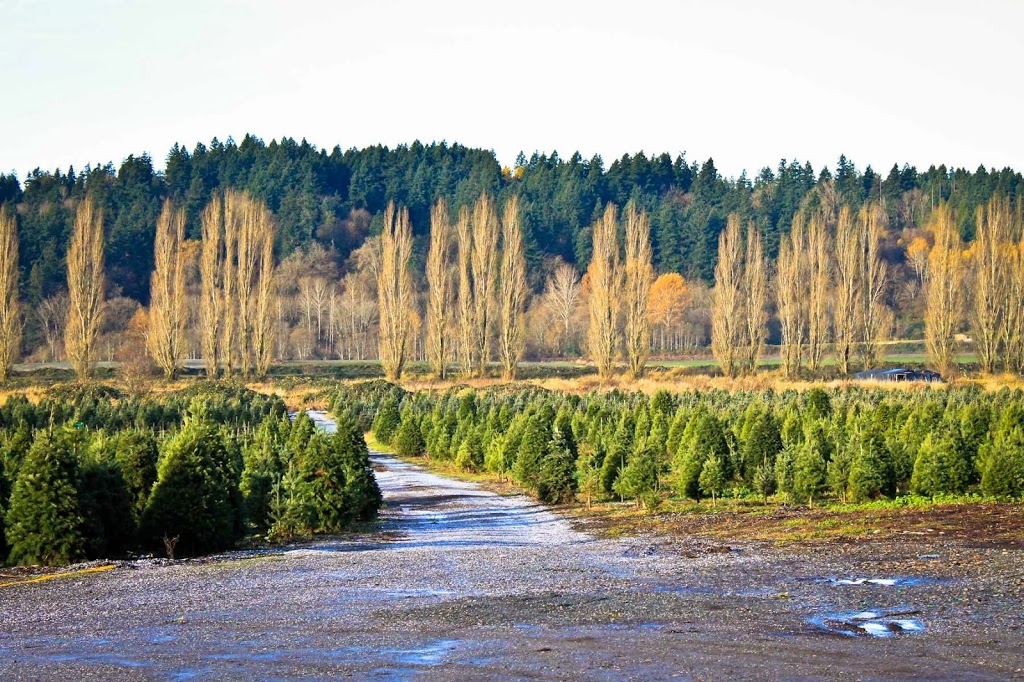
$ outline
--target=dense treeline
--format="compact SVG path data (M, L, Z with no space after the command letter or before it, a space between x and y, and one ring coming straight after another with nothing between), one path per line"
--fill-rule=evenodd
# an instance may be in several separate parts
M425 259L431 207L438 198L446 198L453 216L487 191L501 204L518 195L530 286L539 291L561 260L585 271L590 259L592 229L609 201L623 207L631 200L650 215L653 263L657 273L680 273L689 281L712 282L717 256L716 243L730 213L753 223L763 242L766 257L774 260L798 210L815 211L820 204L849 205L855 213L866 200L883 200L887 230L880 254L886 261L912 271L905 249L918 235L932 209L948 200L963 239L974 240L976 209L998 193L1016 200L1024 189L1019 173L1009 170L894 167L884 174L858 169L844 156L834 169L818 169L790 160L760 171L754 177L724 178L710 159L700 164L679 156L626 155L606 165L600 157L522 156L513 169L502 169L491 152L443 144L327 151L286 138L267 144L249 135L240 142L199 144L191 152L177 145L166 157L166 171L158 172L149 156L131 156L115 169L113 164L54 172L34 171L22 183L12 176L0 176L0 202L16 206L22 298L31 311L25 342L32 349L46 342L52 356L55 344L48 329L59 309L65 280L65 255L77 204L88 194L95 197L103 217L110 306L107 327L127 327L135 305L149 303L156 227L165 198L184 209L186 238L199 239L203 212L218 191L241 189L267 205L279 223L276 239L277 259L283 262L295 252L305 255L304 272L335 277L359 265L348 256L381 228L384 209L391 200L408 208L417 263ZM361 304L354 292L346 356L366 355L363 341L352 341L367 323L356 319ZM295 342L297 355L310 354L324 336L318 319L316 341ZM893 300L912 296L895 285L885 295ZM311 295L297 278L290 286L299 298Z
M225 550L243 537L254 533L278 540L344 530L356 521L373 519L381 501L361 433L344 421L333 435L316 430L310 418L300 414L292 423L279 398L265 397L235 386L200 383L160 399L128 399L109 388L70 386L56 389L36 405L19 396L9 398L0 413L0 563L60 565L86 559L114 558L133 551L193 555Z
M651 506L668 493L695 499L750 495L813 504L826 500L858 502L913 494L928 497L973 494L999 499L1024 497L1024 392L1004 390L991 394L972 389L924 390L911 393L854 389L813 389L804 393L747 392L625 393L617 391L576 396L532 388L410 393L382 381L342 389L335 398L335 409L375 432L376 439L407 456L425 455L470 470L508 476L547 501L625 499Z
M973 238L975 210L997 192L1012 197L1024 192L1019 171L933 167L923 172L909 166L895 166L885 175L841 157L835 169L815 169L809 164L782 160L776 168L764 168L754 177L723 178L710 158L701 164L679 156L624 155L607 166L601 157L520 156L514 169L502 169L491 152L457 145L437 144L327 151L287 138L269 143L248 135L240 143L212 141L209 146L199 143L192 152L177 145L166 156L166 171L159 173L148 155L127 157L117 169L110 163L80 170L34 171L21 183L12 175L0 176L0 201L19 205L23 280L34 302L54 293L62 284L62 260L72 221L70 203L93 191L100 197L110 237L107 246L112 283L126 296L147 302L156 222L165 197L186 208L186 236L199 239L202 212L218 189L242 188L267 204L280 221L279 255L283 257L314 239L337 248L342 259L372 231L360 212L379 218L390 200L408 207L414 231L419 238L426 236L432 203L444 196L454 211L472 204L484 190L503 198L512 193L521 195L528 251L534 259L546 254L585 267L589 258L589 229L609 201L623 206L632 198L651 213L655 268L709 281L715 265L715 243L729 213L735 212L756 222L771 258L777 253L780 235L788 233L795 213L814 197L813 190L826 184L839 201L857 208L866 199L884 199L890 227L898 230L915 225L942 200L952 201L965 239Z

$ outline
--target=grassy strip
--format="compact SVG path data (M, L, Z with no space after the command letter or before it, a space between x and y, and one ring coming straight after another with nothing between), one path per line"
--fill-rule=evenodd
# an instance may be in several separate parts
M114 565L109 564L66 572L48 574L31 578L0 583L0 588L26 584L39 583L60 578L72 577L81 575L108 571L114 568Z

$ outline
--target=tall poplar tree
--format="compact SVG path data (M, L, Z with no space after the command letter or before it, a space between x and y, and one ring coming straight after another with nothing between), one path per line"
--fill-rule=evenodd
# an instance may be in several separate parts
M12 364L17 360L19 354L22 328L21 311L18 295L18 269L19 247L16 220L12 213L4 203L0 208L0 382L7 382Z
M104 290L103 211L96 207L92 197L86 197L78 206L67 258L69 304L65 334L65 341L68 355L79 379L86 379L92 375L96 358L95 345L103 319L105 309Z
M379 263L377 277L380 320L380 358L386 377L392 381L400 379L407 359L410 313L414 304L411 275L409 267L412 248L412 235L408 212L404 207L396 210L394 202L390 202L385 212L380 244Z
M964 319L964 268L961 238L952 207L942 202L933 213L930 226L936 241L930 254L927 279L928 289L925 322L926 345L931 363L943 374L950 375L956 371L956 336Z
M646 211L638 210L634 201L630 201L624 210L625 226L625 249L624 276L626 317L625 324L625 338L630 374L634 379L642 376L650 352L651 332L648 312L651 288L653 281L653 268L651 262L650 221Z
M175 209L168 198L164 205L156 226L154 254L155 267L151 277L151 301L148 320L147 346L151 355L164 374L165 379L170 380L175 377L184 354L186 312L185 263L182 248L185 235L185 214L183 208Z
M618 339L617 321L621 304L621 279L617 233L617 211L614 204L608 203L602 218L593 225L593 251L587 273L590 286L588 339L591 358L597 367L600 378L605 381L612 375Z
M526 266L518 196L513 196L505 204L502 222L502 250L500 284L500 324L498 350L505 380L514 380L523 350L525 333L524 324L524 314L528 290L526 280Z
M446 379L448 362L451 354L451 348L449 342L452 294L451 290L452 268L450 260L452 228L450 222L447 203L442 197L434 205L431 212L430 246L427 258L426 275L428 289L427 318L427 355L434 372L440 380Z
M718 259L715 271L715 280L711 316L712 334L711 332L712 350L724 374L729 377L736 377L739 361L739 349L744 332L743 325L743 249L740 232L740 217L736 214L731 214L728 219L726 229L720 233L718 243Z

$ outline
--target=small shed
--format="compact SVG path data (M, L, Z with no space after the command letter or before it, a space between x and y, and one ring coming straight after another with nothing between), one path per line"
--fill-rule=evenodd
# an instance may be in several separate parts
M896 368L892 369L876 369L859 372L854 375L854 379L861 380L884 381L897 382L926 382L931 383L944 381L942 377L939 373L929 370L919 370L903 368Z

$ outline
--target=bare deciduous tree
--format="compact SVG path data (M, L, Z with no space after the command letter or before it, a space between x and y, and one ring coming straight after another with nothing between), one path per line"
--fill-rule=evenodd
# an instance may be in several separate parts
M761 239L758 231L751 222L747 229L746 252L744 263L743 286L743 308L745 325L744 334L744 345L745 351L744 364L747 372L754 374L763 348L768 318L766 308L768 293L768 278Z
M274 314L276 299L276 284L273 248L274 232L268 209L266 217L268 223L261 227L258 275L255 291L254 310L252 318L252 363L256 376L263 377L267 374L273 359L274 340Z
M428 289L427 316L427 353L432 369L439 379L445 379L447 374L447 366L451 352L448 337L450 330L452 290L451 289L452 272L451 257L451 227L447 203L442 197L434 205L431 212L431 223L430 244L426 266L426 277Z
M831 275L831 259L829 251L829 237L823 214L814 213L809 220L807 234L807 242L802 256L804 263L803 271L806 278L807 296L807 357L809 369L813 372L818 370L826 348L828 328L828 317L829 287Z
M224 293L224 280L223 273L225 265L224 246L223 207L222 197L215 195L202 214L202 244L200 262L201 291L200 296L200 316L202 349L207 375L211 377L216 376L221 358L221 334L223 329Z
M218 362L229 376L236 366L235 359L244 375L264 374L268 368L273 349L273 323L276 306L275 301L273 243L277 225L267 206L244 192L228 189L222 198L215 196L203 215L203 252L201 260L203 321L209 327L205 330L204 347L208 372L215 373Z
M236 198L238 194L230 190L225 195L223 200L224 250L224 257L221 275L222 288L221 295L221 328L223 332L221 343L222 360L224 373L229 376L234 370L235 350L237 330L237 310L238 306L237 287L238 210L240 202Z
M1006 360L1008 368L1019 373L1024 372L1024 238L1019 234L1023 226L1018 218L1014 223L1014 229L1017 234L1017 242L1008 246L1008 281L1006 292L1007 319L1004 332Z
M861 357L865 367L875 367L881 360L882 342L886 335L890 317L884 298L887 281L887 266L881 257L881 247L885 225L886 215L883 207L878 201L862 206L860 213L861 232L863 243L859 266L859 279L860 305L858 316L861 331L860 338L860 347Z
M186 316L185 297L185 263L182 250L185 234L185 216L183 208L175 210L168 198L164 205L156 227L154 254L155 267L151 277L151 301L148 319L146 342L149 353L168 381L173 379L183 358Z
M7 382L11 367L19 355L22 327L21 308L18 298L18 239L16 222L13 214L8 209L7 205L0 206L0 382Z
M737 374L738 354L744 333L742 316L743 310L743 249L740 232L740 217L733 213L728 219L726 229L719 235L718 246L718 260L715 270L715 284L713 295L711 327L712 327L712 350L725 376L733 377Z
M502 249L500 291L500 324L498 350L505 380L514 380L523 350L525 333L524 326L524 314L528 290L526 280L526 265L519 211L519 196L513 196L505 203L502 220Z
M36 315L43 330L44 336L48 351L48 359L52 361L59 360L63 355L62 348L64 341L64 334L68 316L69 299L66 292L62 291L44 300L36 307Z
M634 202L630 201L624 210L625 226L625 260L624 264L625 306L625 342L631 377L638 378L642 375L650 353L651 341L651 331L648 313L650 293L653 280L653 268L651 262L651 251L649 218L646 211L638 210Z
M458 241L458 310L460 341L460 356L463 375L470 375L475 367L478 350L475 345L476 315L472 274L473 236L468 209L464 205L459 212L456 229Z
M781 349L783 372L789 378L794 378L799 375L807 305L804 252L805 254L804 217L802 211L795 214L790 234L781 240L776 270L775 290L777 308L781 331Z
M473 341L477 355L476 375L483 376L490 358L490 335L494 304L495 273L498 259L499 222L493 199L486 192L478 199L473 212L473 235L472 272L475 332Z
M94 370L96 355L95 345L104 314L104 293L103 212L95 206L91 197L87 197L78 205L72 236L67 255L69 305L65 334L65 343L68 355L79 379L89 378Z
M990 374L995 371L999 357L1000 346L1005 337L1005 326L1011 316L1006 291L1010 284L1009 267L1013 246L1009 244L1010 238L1012 214L1008 198L993 197L986 206L977 208L977 230L971 261L973 298L970 317L974 341L981 371Z
M380 320L379 326L380 330L379 355L386 377L392 381L400 379L407 357L407 348L409 341L409 316L414 301L409 263L412 249L412 234L407 208L396 209L394 202L390 202L384 214L384 224L381 236L377 277Z
M605 380L611 377L618 340L617 322L621 303L620 298L621 280L617 234L617 211L614 204L608 204L603 216L593 227L593 242L592 255L587 274L590 285L588 338L591 357L597 367L600 378Z
M560 263L555 269L552 275L548 278L543 296L543 303L549 314L557 323L560 331L560 352L565 353L574 331L573 325L580 296L580 279L578 273L574 267L565 263Z
M931 362L941 374L952 375L956 369L956 338L963 320L964 292L964 269L961 237L951 206L942 202L932 214L931 229L936 240L929 256L927 305L925 321L926 345Z
M862 250L862 244L852 212L848 206L843 206L840 211L836 234L835 251L835 273L833 303L833 323L835 351L840 373L849 374L857 327L857 306L860 299L859 283L860 257Z

